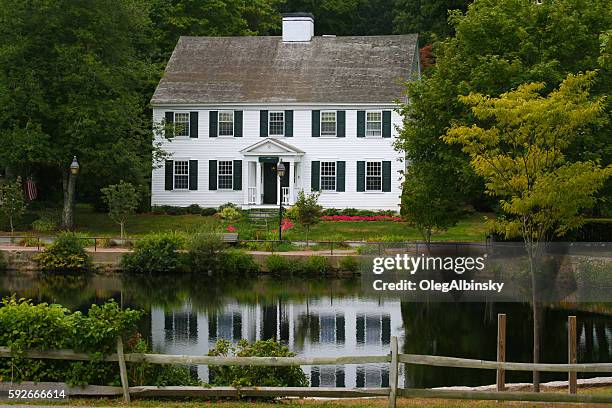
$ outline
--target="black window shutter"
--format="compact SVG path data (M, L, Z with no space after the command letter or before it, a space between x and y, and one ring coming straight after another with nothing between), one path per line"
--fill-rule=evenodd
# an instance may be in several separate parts
M320 111L318 110L313 110L312 113L312 137L319 137L320 135Z
M242 161L240 160L234 160L233 163L233 190L242 190Z
M234 137L242 137L243 135L243 111L234 111Z
M268 111L266 110L261 110L260 113L260 137L267 137L268 135Z
M165 124L166 130L172 129L174 128L169 126L172 125L174 121L174 112L170 111L166 111L165 114ZM164 135L168 138L174 136L173 131L174 130L170 130L170 134L169 134Z
M337 111L337 137L345 137L345 136L346 130L345 132L346 124L345 111L341 110L342 111Z
M197 111L193 111L195 112L190 112L190 135L189 133L190 138L198 138L198 116L199 116Z
M361 192L365 191L365 161L358 161L357 164L357 192Z
M311 190L314 191L319 191L320 189L319 183L320 181L320 161L312 161L311 164Z
M345 172L346 162L344 161L337 161L336 164L336 191L340 192L344 192L345 190Z
M210 111L209 114L209 137L217 137L218 135L218 111Z
M382 136L385 138L390 138L391 136L391 111L383 111L382 117L383 121L382 126Z
M198 190L198 161L196 160L189 160L189 190Z
M287 137L293 137L293 110L285 110L285 132L284 136Z
M209 163L209 190L217 190L217 161L215 160L210 160Z
M382 191L385 192L390 192L391 190L391 162L389 161L383 161L382 164Z
M165 190L172 191L173 187L174 167L173 160L166 160L165 163Z
M365 137L365 111L357 111L357 137Z

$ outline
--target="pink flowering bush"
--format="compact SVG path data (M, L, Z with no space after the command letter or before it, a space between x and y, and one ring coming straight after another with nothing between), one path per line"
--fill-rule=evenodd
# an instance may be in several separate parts
M229 232L233 232L237 231L237 228L233 227L235 226L229 225L228 226L226 230Z
M396 216L384 215L362 216L334 215L332 216L322 216L321 219L323 221L389 221L398 222L402 221L401 217Z
M294 227L294 225L292 221L290 219L286 218L282 221L281 225L281 229L282 231L286 231Z

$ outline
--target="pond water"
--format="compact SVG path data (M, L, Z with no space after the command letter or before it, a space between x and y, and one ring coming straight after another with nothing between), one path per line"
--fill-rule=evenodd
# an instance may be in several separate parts
M383 299L363 294L360 279L301 279L285 280L269 276L219 280L194 275L150 277L102 276L98 275L70 276L41 274L30 276L14 273L0 275L0 296L15 294L38 301L60 303L71 309L85 310L93 303L100 303L112 298L126 307L139 308L147 312L139 327L144 337L149 339L155 351L160 353L203 355L221 338L236 341L244 337L251 341L271 338L287 342L291 350L302 356L376 355L389 353L391 336L399 337L400 352L495 360L496 355L496 313L507 313L507 361L529 362L531 358L531 312L528 304L504 303L411 303L387 297ZM612 314L612 304L582 305L579 311L560 304L550 304L544 310L542 362L566 363L567 353L567 315L577 315L579 340L578 362L610 362L612 351ZM388 365L371 365L304 367L313 386L380 387L388 386ZM494 384L496 372L489 370L454 369L404 365L400 371L400 384L413 387ZM530 373L508 373L506 382L528 382ZM543 380L566 379L566 374L543 374ZM206 366L194 368L202 379L208 379Z

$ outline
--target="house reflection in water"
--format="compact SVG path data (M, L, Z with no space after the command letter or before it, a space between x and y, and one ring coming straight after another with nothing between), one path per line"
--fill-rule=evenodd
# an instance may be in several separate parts
M348 355L378 355L390 353L390 336L397 336L401 345L402 324L400 302L351 298L341 299L325 297L313 301L293 302L278 301L274 304L241 305L237 303L227 303L216 312L196 312L187 303L181 309L165 310L153 307L151 311L152 343L155 351L170 354L206 355L219 338L235 342L243 338L251 342L264 339L272 339L284 341L299 356L318 357ZM389 382L388 364L368 364L367 365L303 366L313 386L330 387L387 387ZM203 380L208 381L208 371L206 366L198 366L198 374ZM403 381L404 372L400 369L400 381Z

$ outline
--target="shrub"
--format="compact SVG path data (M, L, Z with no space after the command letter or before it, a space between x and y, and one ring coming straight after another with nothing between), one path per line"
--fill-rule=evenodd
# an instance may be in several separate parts
M32 223L32 228L35 232L42 233L49 233L54 231L57 229L58 225L56 221L44 218L42 218L37 220Z
M39 381L65 382L72 384L85 384L92 383L104 385L119 382L119 374L116 362L79 362L63 360L37 360L24 358L23 354L26 349L71 349L99 356L114 352L117 337L131 333L143 313L129 309L122 309L112 300L100 306L92 305L87 313L71 312L60 305L49 305L45 303L35 305L30 301L13 297L4 299L0 303L0 346L10 346L12 357L0 359L0 378L10 378L14 381Z
M277 367L255 366L210 366L209 370L211 379L211 384L219 386L256 386L289 387L303 387L308 385L308 380L303 370L298 366ZM209 351L208 355L215 356L260 357L291 357L296 356L286 346L273 340L261 340L251 344L246 340L240 340L235 347L227 340L219 340L214 348Z
M198 204L192 204L187 207L187 212L190 214L198 215L201 213L202 209Z
M147 236L135 243L133 252L125 254L121 261L121 265L124 270L130 273L146 273L150 274L159 273L170 273L182 269L181 254L177 251L184 246L184 238L176 233L161 233Z
M62 233L53 243L46 247L44 251L36 255L34 259L43 270L52 271L75 272L88 270L91 266L91 259L85 250L84 242L77 237L74 233Z
M222 241L220 236L217 234L212 233L208 234L197 234L193 236L188 246L188 251L186 257L186 263L190 270L194 272L203 271L207 271L211 272L220 270L221 264L221 259L222 253L226 246Z
M184 215L188 213L188 211L187 207L178 207L166 205L162 205L164 206L153 206L151 210L151 212L155 214L172 215Z
M228 274L243 276L255 274L259 271L259 265L254 261L252 256L249 254L239 250L228 250L223 254L222 261L222 268L225 273Z
M239 209L237 205L231 202L228 202L219 206L217 212L221 212L226 208L228 208Z
M322 256L309 256L303 264L302 273L308 275L316 275L320 276L328 274L331 270L331 266L327 258Z
M211 216L216 214L217 212L218 211L214 208L207 207L209 208L202 208L200 212L200 215L203 216Z
M353 272L353 273L358 271L360 266L360 264L356 257L350 256L346 256L341 258L339 262L339 269L343 271Z
M271 254L266 259L266 267L269 273L278 275L283 274L287 274L291 267L289 262L286 257L279 255Z
M230 221L231 222L239 220L242 216L242 212L238 209L233 207L226 207L221 210L218 212L220 218L226 221Z
M36 237L24 237L18 241L18 245L21 246L28 247L32 247L45 246L43 242L38 239L40 238Z

